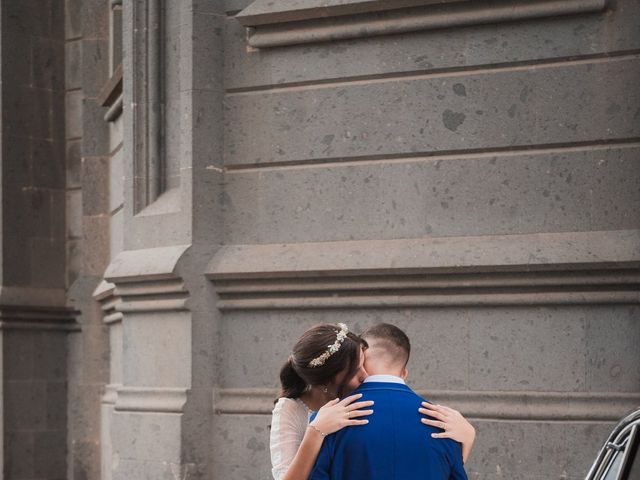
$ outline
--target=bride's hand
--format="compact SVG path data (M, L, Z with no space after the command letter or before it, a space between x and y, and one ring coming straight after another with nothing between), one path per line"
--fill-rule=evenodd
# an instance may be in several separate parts
M419 408L419 413L433 418L422 418L420 422L443 430L443 432L431 434L432 438L450 438L463 444L472 445L476 434L474 427L457 410L441 405L437 405L426 402L422 402L422 408Z
M315 418L310 425L315 426L318 430L326 435L336 432L346 426L367 424L368 420L358 418L370 415L374 412L370 409L364 410L364 408L372 406L374 402L368 401L356 402L363 394L355 394L342 400L336 399L330 401L320 408Z

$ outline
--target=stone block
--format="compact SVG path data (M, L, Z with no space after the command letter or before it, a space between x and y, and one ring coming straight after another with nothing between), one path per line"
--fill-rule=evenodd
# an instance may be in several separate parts
M136 412L123 412L115 411L113 416L112 431L113 453L120 461L127 460L146 462L159 462L180 464L181 454L181 415L173 414L163 414L147 412L142 413Z
M34 237L29 240L31 263L31 272L32 286L36 287L51 288L64 288L66 277L65 255L66 251L65 239L61 237L57 239L38 237Z
M83 133L83 111L82 107L83 101L83 92L80 90L66 92L65 110L66 124L66 139L77 139L82 137Z
M123 245L124 237L124 214L123 210L119 210L111 216L110 233L110 247L111 257L113 258L123 251L124 247Z
M192 76L192 83L189 88L200 90L209 90L222 91L224 78L224 51L223 44L224 32L226 17L217 15L205 15L194 13L192 21L193 49L192 62L188 71Z
M4 469L3 474L9 479L29 479L33 478L34 472L34 452L35 448L34 441L34 433L26 431L22 432L12 431L7 431L4 443L6 449L4 453Z
M60 431L47 431L34 433L34 474L36 478L41 478L62 479L66 477L66 432L62 430Z
M34 376L34 334L29 331L7 331L3 333L3 355L7 360L4 366L3 372L6 380L31 381Z
M635 20L640 13L640 5L634 1L622 0L605 15L582 15L518 22L410 33L389 37L382 36L349 41L313 44L255 50L247 48L246 31L234 17L228 16L225 45L225 86L230 89L277 85L294 82L314 83L318 81L337 80L394 74L402 75L408 72L419 74L462 68L471 69L482 68L487 65L505 65L520 61L554 61L559 58L576 57L637 49L640 44L640 37ZM612 23L617 26L611 31Z
M31 139L31 157L33 180L32 185L36 187L52 189L65 189L65 150L63 137L55 140L43 139Z
M269 433L270 416L264 415L218 415L215 421L214 434L214 444L218 446L213 452L214 478L240 478L244 479L271 478L271 468L269 448Z
M190 155L194 163L193 168L204 168L212 166L223 166L223 133L220 127L223 116L223 100L221 91L205 90L196 90L186 94L191 96L188 104L183 103L183 107L190 109L192 145L188 146L197 154ZM185 122L182 126L182 137L186 134L185 130L190 123ZM182 152L183 157L187 152Z
M113 212L123 206L124 202L124 165L123 150L119 149L110 159L109 166L109 210L113 215Z
M478 73L467 77L442 76L320 87L313 90L288 90L228 95L225 102L225 165L317 161L330 159L381 158L391 155L419 156L441 152L513 148L634 138L640 131L633 119L640 106L640 93L636 95L633 87L640 72L640 61L621 57L612 61L570 65L556 64L543 68ZM601 89L600 78L611 78L610 88ZM618 97L620 91L630 92L622 106ZM245 141L250 131L252 142ZM370 99L376 99L373 108Z
M13 431L44 430L46 426L47 399L46 394L46 382L42 381L14 380L5 382L4 388L4 405L5 423L6 431Z
M608 306L606 307L592 307L586 315L587 321L586 335L587 351L587 390L597 392L613 391L618 392L638 392L640 384L640 352L638 348L640 344L640 325L637 320L639 312L638 306Z
M32 166L31 161L32 141L20 136L6 135L4 138L2 147L3 159L3 176L11 181L5 181L3 185L3 193L6 199L19 195L23 187L31 186L32 182Z
M63 240L66 238L66 209L65 205L66 199L66 192L63 188L59 190L51 190L50 192L52 208L52 217L51 221L52 227L52 237L56 239Z
M70 466L71 478L86 479L100 478L100 446L98 441L88 440L79 440L74 442L71 450L68 455ZM143 476L136 478L145 478Z
M81 71L81 81L83 92L87 98L96 98L99 94L109 79L109 45L107 39L100 38L96 39L92 38L84 38L80 41L82 42L81 51L82 64Z
M67 40L80 38L82 35L82 8L83 0L65 0L65 39Z
M110 210L109 201L110 165L110 159L107 157L83 157L82 162L82 191L83 215L92 216L108 214Z
M117 119L109 124L110 136L110 154L115 155L122 145L123 139L124 116L120 114Z
M83 63L82 59L83 49L82 50L83 42L79 40L67 41L65 47L65 88L68 90L78 89L82 88Z
M85 0L80 3L81 13L80 20L83 39L107 39L109 34L109 12L110 4L99 0Z
M123 380L123 366L122 362L123 352L123 327L121 323L111 324L109 328L110 361L110 366L109 370L110 374L110 383L115 384L122 384Z
M528 423L477 421L473 422L477 431L476 443L468 464L466 468L470 478L515 479L530 480L546 478L569 478L574 479L583 478L613 425L598 423Z
M128 480L134 478L151 478L159 480L171 480L189 478L194 468L192 465L181 465L180 462L158 461L144 461L115 458L112 463L113 468L112 473L112 480ZM197 478L206 478L204 477L194 477Z
M83 218L82 205L82 197L83 193L81 189L66 190L66 198L67 238L82 238L82 222Z
M585 362L586 340L586 327L585 310L581 308L542 307L527 309L486 309L469 311L469 388L473 390L524 391L585 391L586 366Z
M3 61L7 65L11 65L11 69L3 69L3 89L8 85L20 85L27 86L32 84L32 67L30 64L30 55L25 55L25 52L31 52L33 44L36 40L26 31L16 28L19 22L5 22L8 24L3 29L3 41L8 43L13 48L5 48L3 54ZM21 48L14 48L17 46Z
M76 441L91 441L98 442L100 433L100 426L99 422L101 405L101 399L103 391L103 386L99 384L87 384L69 383L68 388L69 402L68 413L70 424L70 433Z
M101 106L93 99L85 98L82 103L82 113L83 129L92 134L83 138L82 149L82 157L93 156L105 156L109 154L109 127L103 118L106 112L106 108Z
M73 141L66 141L66 188L76 188L81 187L81 173L82 169L81 158L81 140L77 140Z
M67 250L66 254L67 260L67 286L72 286L76 280L78 278L83 267L83 257L82 238L67 239Z
M39 332L34 335L34 378L49 381L64 381L67 377L67 336L66 332L46 331L44 332Z
M175 387L188 386L190 381L190 369L191 365L189 350L191 343L191 336L190 321L187 314L178 312L158 312L138 315L124 323L123 365L127 365L124 371L124 385L159 387Z
M60 381L48 381L46 384L46 430L51 431L65 431L67 428L67 379Z
M91 252L83 255L83 274L88 275L101 276L108 265L110 260L109 243L109 216L83 216L83 237L82 246L84 252Z
M64 44L59 39L53 40L49 38L33 36L31 39L31 63L33 86L39 88L60 91L64 90L65 86L65 77Z
M88 384L105 384L109 382L109 337L108 326L100 322L100 315L93 319L96 323L85 325L83 329L83 356L84 360L83 365L83 380Z
M640 218L633 207L640 201L640 170L637 166L638 149L625 147L561 153L448 158L401 162L395 161L356 165L335 165L302 169L297 168L246 172L230 172L225 177L222 211L227 219L225 233L228 243L267 243L367 239L407 238L425 236L482 235L573 231L634 229L640 226Z
M33 138L48 139L52 138L53 132L51 121L54 104L54 92L47 90L25 86L18 86L7 84L5 100L2 107L6 114L10 115L11 121L5 123L6 132L10 134L23 137L28 136ZM3 89L6 87L3 82Z

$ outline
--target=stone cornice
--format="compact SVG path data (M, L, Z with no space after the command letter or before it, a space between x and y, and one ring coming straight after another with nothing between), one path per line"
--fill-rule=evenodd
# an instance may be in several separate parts
M392 2L381 0L292 0L285 2L276 2L269 0L257 0L236 16L237 20L248 29L248 44L256 48L263 48L317 42L341 40L380 35L403 33L415 31L469 26L603 11L607 5L607 0L497 0L480 2L472 0L396 0Z
M187 394L188 390L184 388L143 387L119 386L117 388L117 394L115 398L115 411L163 413L182 413L187 399ZM107 400L114 400L111 396Z
M115 294L115 285L104 280L103 280L96 288L93 294L93 298L101 304L101 308L103 312L103 321L108 324L117 323L122 321L122 312L117 309L121 303L121 298Z
M121 319L117 314L140 312L177 311L187 309L188 292L185 287L182 277L178 271L180 261L190 245L173 246L121 252L110 264L105 273L105 283L100 285L94 293L95 297L103 303L103 309L107 315L105 321L117 321ZM113 287L108 286L113 283Z
M0 329L53 330L73 331L81 328L75 321L80 312L71 307L65 305L66 299L64 289L44 289L25 287L11 287L1 286L0 291Z
M460 411L468 418L494 420L557 421L605 422L618 420L623 414L640 406L640 393L584 392L476 391L418 390L417 394L432 401L445 404ZM277 389L259 388L237 388L235 389L220 389L214 392L213 407L215 412L225 414L271 414L278 393Z
M310 243L283 245L241 245L222 247L207 267L207 275L214 283L220 298L217 304L220 309L345 308L390 307L597 304L640 304L640 231L617 231L613 232L582 232L524 235Z

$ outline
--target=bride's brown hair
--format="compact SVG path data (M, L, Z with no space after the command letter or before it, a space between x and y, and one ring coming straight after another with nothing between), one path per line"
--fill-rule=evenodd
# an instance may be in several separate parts
M346 369L345 383L349 381L358 370L360 358L361 349L367 348L367 343L356 334L349 332L337 351L329 356L323 365L314 367L309 366L311 361L321 356L336 340L340 327L332 324L320 324L311 328L304 333L295 345L289 358L280 371L281 388L280 397L297 398L303 394L309 386L320 385L325 385L332 382L339 373ZM338 387L338 395L341 396L344 384Z

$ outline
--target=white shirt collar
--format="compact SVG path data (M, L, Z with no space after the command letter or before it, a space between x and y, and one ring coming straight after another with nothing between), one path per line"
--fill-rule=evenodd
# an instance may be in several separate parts
M383 375L377 374L379 375L371 375L365 378L363 383L375 382L396 383L401 384L405 384L405 381L401 378L397 376L393 375Z

